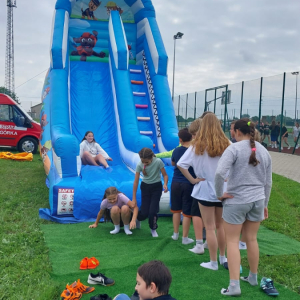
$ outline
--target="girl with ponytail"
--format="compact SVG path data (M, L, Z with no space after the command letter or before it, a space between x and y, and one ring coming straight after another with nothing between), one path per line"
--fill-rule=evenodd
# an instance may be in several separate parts
M168 183L168 176L165 170L164 165L161 159L157 158L151 149L147 148L142 148L139 153L141 161L137 164L135 178L133 186L133 202L136 206L136 194L139 182L140 174L142 171L143 177L142 182L140 187L141 191L141 205L140 209L138 213L133 215L132 222L130 228L135 228L141 226L139 222L145 220L148 216L149 222L149 226L151 230L152 237L158 237L156 230L158 227L157 223L159 208L159 204L163 189L165 193L168 191L167 185ZM164 179L164 185L162 185L161 176L161 172Z
M259 142L255 141L255 125L250 119L240 119L235 123L234 130L237 143L231 144L225 151L219 161L215 176L215 186L216 194L219 200L223 201L223 216L227 248L228 265L230 277L230 283L228 288L220 290L223 295L236 296L241 294L239 278L240 268L239 238L243 227L243 238L246 243L247 247L248 260L250 268L249 276L240 278L252 285L257 285L257 273L259 258L259 250L257 240L257 233L261 222L268 217L268 203L270 195L272 183L272 173L271 158L268 152ZM224 181L230 172L227 184L227 191L223 194L223 189Z

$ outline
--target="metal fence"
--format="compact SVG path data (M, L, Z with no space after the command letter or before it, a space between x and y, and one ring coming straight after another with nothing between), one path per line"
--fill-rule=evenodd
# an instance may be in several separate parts
M230 122L233 120L245 117L251 118L254 121L271 123L274 120L280 123L280 131L284 124L290 132L295 122L299 122L299 116L298 114L300 106L298 102L297 95L298 78L299 72L285 73L276 76L264 77L254 80L220 86L207 89L202 91L175 96L173 100L178 125L179 129L188 126L192 121L201 116L204 111L213 111L222 122L224 131L228 133ZM293 138L289 141L293 144Z

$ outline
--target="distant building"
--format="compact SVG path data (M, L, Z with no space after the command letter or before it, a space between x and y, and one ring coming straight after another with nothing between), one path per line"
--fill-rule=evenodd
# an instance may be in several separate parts
M41 110L42 108L42 104L44 103L40 103L36 105L31 107L31 112L29 112L29 113L33 119L39 119L40 117Z

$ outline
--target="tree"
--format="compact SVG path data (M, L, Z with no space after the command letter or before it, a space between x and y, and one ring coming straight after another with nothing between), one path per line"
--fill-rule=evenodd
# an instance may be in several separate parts
M1 93L5 94L9 96L19 104L20 104L20 101L16 94L13 92L12 92L6 88L2 86L0 88L0 93Z

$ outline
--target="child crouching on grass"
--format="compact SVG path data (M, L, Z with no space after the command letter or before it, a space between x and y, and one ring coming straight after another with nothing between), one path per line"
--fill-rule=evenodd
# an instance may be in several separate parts
M91 228L96 228L99 222L103 215L105 215L105 220L111 219L115 227L115 229L109 232L112 234L116 234L120 232L120 227L124 226L124 230L127 235L131 235L132 233L130 230L130 224L133 214L132 210L138 210L138 207L131 201L122 193L118 191L116 187L108 187L105 191L102 202L101 203L100 210L97 216L96 222L88 227ZM107 213L107 215L104 214Z

